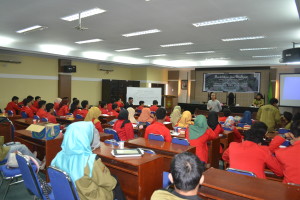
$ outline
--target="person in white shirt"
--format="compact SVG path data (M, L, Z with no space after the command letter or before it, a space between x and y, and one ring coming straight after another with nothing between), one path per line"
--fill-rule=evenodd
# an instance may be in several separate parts
M220 112L222 109L221 104L216 98L216 94L213 92L210 94L211 100L208 101L207 105L207 109L210 111Z

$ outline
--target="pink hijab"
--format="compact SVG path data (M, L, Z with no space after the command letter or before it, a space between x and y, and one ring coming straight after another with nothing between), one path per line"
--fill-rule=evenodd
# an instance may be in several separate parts
M153 119L153 117L152 119L150 115L151 113L150 108L143 108L141 113L138 119L139 122L147 122L152 123Z

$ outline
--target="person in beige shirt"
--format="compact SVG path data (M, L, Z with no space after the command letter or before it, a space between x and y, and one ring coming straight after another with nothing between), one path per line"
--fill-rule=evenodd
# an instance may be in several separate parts
M256 118L260 121L265 123L268 127L268 131L274 131L274 130L276 126L280 121L280 113L278 107L278 101L276 98L272 98L271 100L270 98L270 104L266 105L263 106L259 108Z

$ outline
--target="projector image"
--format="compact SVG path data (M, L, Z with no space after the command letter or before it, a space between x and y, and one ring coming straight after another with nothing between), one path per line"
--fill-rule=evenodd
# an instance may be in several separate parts
M296 62L300 62L300 48L293 48L289 49L283 50L282 55L282 59L280 59L280 62L283 63Z

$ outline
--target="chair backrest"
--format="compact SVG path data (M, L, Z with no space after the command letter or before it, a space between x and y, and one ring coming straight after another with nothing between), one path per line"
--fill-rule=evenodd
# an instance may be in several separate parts
M114 138L117 142L120 141L119 137L117 133L114 129L109 128L105 128L104 131L104 133L111 134L115 137Z
M30 160L23 155L19 154L16 154L16 158L19 166L20 171L21 171L25 186L29 190L36 196L39 198L44 199L39 181L37 177L37 174L35 173L33 168L30 162Z
M35 114L33 118L37 120L40 120L40 117L36 115Z
M28 114L27 116L26 112L21 112L21 117L24 118L28 118Z
M76 114L75 118L78 119L83 119L83 116L79 114Z
M59 169L52 166L51 166L47 169L50 180L50 182L52 187L55 200L67 200L65 199L72 200L79 200L79 197L77 191L73 182L71 179L71 177L65 172Z
M169 179L169 172L165 172L164 170L163 175L163 185L162 183L163 188L167 188L168 186L172 184L170 180Z
M11 110L8 110L7 113L9 115L13 115L15 113Z
M161 141L165 141L163 136L162 135L150 133L148 136L148 139L153 140Z
M173 137L172 139L172 143L177 144L188 146L190 145L188 140L183 138L181 138Z
M288 132L289 132L289 130L284 128L279 128L278 131L279 134L284 134Z
M41 121L44 122L48 122L48 118L41 118Z
M242 170L231 168L227 168L226 171L235 173L249 176L256 177L256 176L253 172Z

